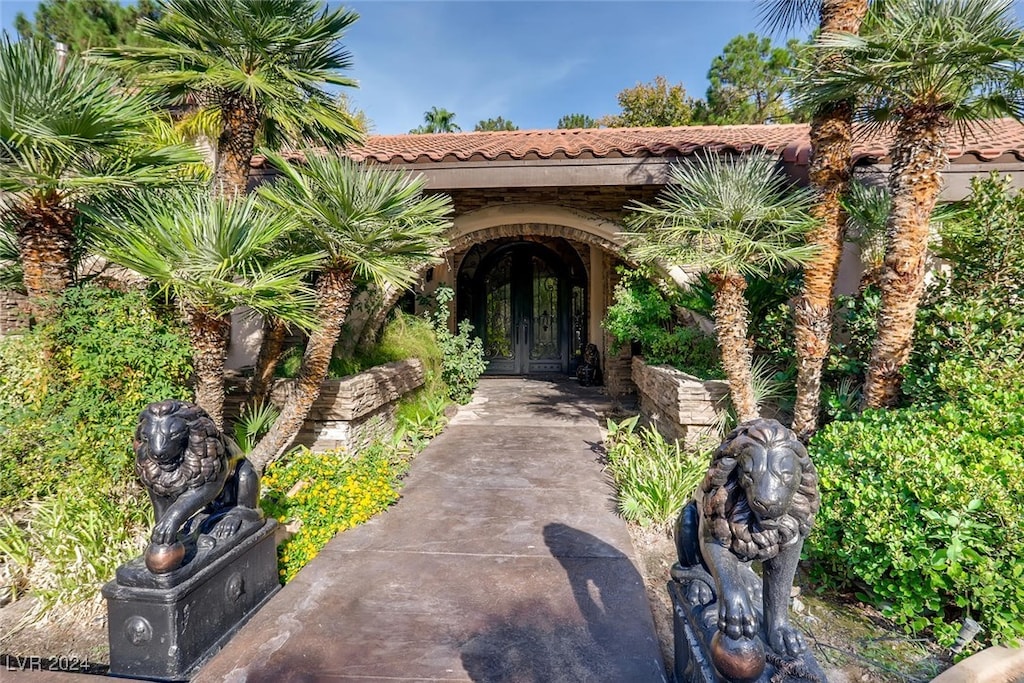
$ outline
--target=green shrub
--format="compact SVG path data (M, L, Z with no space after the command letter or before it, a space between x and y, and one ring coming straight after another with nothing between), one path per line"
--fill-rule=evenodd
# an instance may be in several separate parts
M646 361L651 364L668 364L684 372L703 378L722 378L724 374L718 362L715 340L694 328L675 324L673 309L681 300L678 294L666 294L651 282L642 271L619 269L622 276L614 291L614 302L609 308L602 324L614 340L613 352L617 353L623 345L638 342Z
M698 449L686 450L676 441L667 441L652 426L636 429L638 418L633 416L619 423L609 420L606 443L608 467L617 491L618 509L625 520L645 526L651 525L667 527L691 497L705 474L710 461L709 456Z
M66 482L69 471L95 482L102 488L134 481L131 445L138 414L147 403L166 398L189 398L186 382L191 372L191 352L185 333L170 316L157 316L144 293L114 291L89 284L67 290L59 319L47 328L37 329L19 337L0 340L0 502L3 507L13 507L23 501L51 493ZM52 349L53 357L45 361L42 349Z
M397 485L401 470L388 458L388 448L382 444L377 444L355 457L343 450L315 454L304 447L297 449L284 458L269 465L261 481L262 489L261 507L268 516L276 518L281 524L297 524L298 531L278 548L279 568L282 583L291 580L300 569L313 559L336 533L363 523L398 500Z
M822 509L806 548L812 575L822 586L857 590L862 598L882 608L887 616L915 632L929 627L940 644L950 646L964 617L971 616L987 630L983 640L1002 644L1024 637L1024 470L1021 466L1021 445L1024 441L1024 367L991 359L989 365L947 363L936 380L951 399L937 406L866 412L850 422L834 422L815 436L809 447L821 477Z
M448 390L449 397L461 405L469 402L482 374L488 365L484 359L482 339L473 335L473 325L467 320L460 321L457 333L453 334L449 331L448 322L450 313L449 306L454 297L454 292L450 287L440 286L434 294L435 305L433 312L429 314L441 353L441 377Z
M173 322L175 317L158 315L143 292L122 292L85 284L65 292L61 316L50 326L0 340L0 505L18 515L0 520L0 562L17 585L42 598L44 607L95 598L99 585L112 577L117 566L140 552L151 520L150 505L134 480L132 442L139 412L147 403L168 397L187 398L190 393L184 385L191 371L191 351L183 331ZM48 360L42 350L53 353Z

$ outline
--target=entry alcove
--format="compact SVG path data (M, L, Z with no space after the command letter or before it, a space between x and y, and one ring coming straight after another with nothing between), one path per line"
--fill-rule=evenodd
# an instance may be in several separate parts
M458 272L456 309L459 320L469 320L483 342L488 374L515 375L573 372L588 340L588 317L587 268L580 251L566 239L557 237L535 238L525 236L487 241L470 246L461 261Z

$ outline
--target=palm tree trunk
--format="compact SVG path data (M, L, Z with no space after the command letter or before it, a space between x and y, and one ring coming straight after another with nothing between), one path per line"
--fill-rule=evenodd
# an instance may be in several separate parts
M378 305L370 319L363 328L357 348L367 348L378 341L380 334L389 314L406 290L386 284L383 294L383 300L378 302Z
M264 334L256 364L251 391L251 404L259 404L267 399L272 388L276 368L281 356L288 330L288 324L277 318L268 318L264 323Z
M730 395L739 423L758 418L757 406L754 397L751 366L751 345L747 337L749 322L748 306L745 297L746 281L741 275L713 273L708 277L713 287L714 303L713 310L717 341L730 390Z
M72 253L74 245L74 223L77 217L77 210L48 203L44 200L35 203L32 207L22 211L15 229L23 272L23 281L30 300L31 311L37 322L49 321L55 316L58 299L73 281L72 264Z
M882 292L876 335L866 376L862 408L891 407L897 403L902 376L899 372L909 359L918 305L922 296L931 218L942 184L941 172L947 163L946 134L952 124L941 112L916 110L905 114L897 130L891 154L893 158L889 181L892 199L892 207L887 228L887 247L881 282Z
M351 269L335 267L325 270L316 282L317 309L316 314L321 326L310 335L298 377L275 423L248 457L260 472L288 448L298 434L313 404L319 396L322 382L326 378L331 357L350 304L354 288L354 277Z
M829 349L834 309L833 293L838 273L846 232L846 216L840 201L848 190L852 169L852 101L846 101L824 107L815 112L811 125L810 136L812 151L809 174L811 185L817 192L817 200L811 214L820 222L806 239L819 247L819 252L805 268L803 289L795 307L794 332L797 357L797 393L794 407L793 428L799 438L806 441L817 428L820 405L821 377ZM823 32L840 32L857 33L867 10L867 0L827 0L822 3L820 27ZM838 57L823 52L819 65L822 69L831 68L829 62Z
M255 104L243 96L235 95L224 99L221 104L222 130L217 142L217 158L214 179L215 192L227 196L243 196L247 191L251 159L255 146L255 139L261 116Z
M185 315L189 328L189 334L193 352L193 363L196 380L195 402L208 413L219 429L223 429L223 418L225 394L224 372L231 327L229 315L217 315L189 304L185 304Z

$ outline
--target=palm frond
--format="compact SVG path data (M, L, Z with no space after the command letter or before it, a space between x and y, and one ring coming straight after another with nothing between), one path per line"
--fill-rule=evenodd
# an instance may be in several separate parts
M759 24L765 28L769 33L778 34L787 32L792 29L813 27L818 21L821 13L822 0L757 0L756 4Z
M261 0L257 2L238 2L234 0L165 0L163 17L158 23L148 19L140 21L140 31L157 44L151 47L117 47L90 51L90 57L130 74L138 85L163 92L179 101L197 100L212 109L231 97L243 96L253 103L261 116L265 144L276 148L286 140L291 143L344 144L362 138L346 111L334 105L326 86L354 87L357 83L342 72L352 67L352 59L339 40L359 15L343 8L329 10L314 0Z
M669 184L653 205L635 203L626 221L628 231L624 233L631 257L642 262L661 261L671 265L690 266L705 271L760 277L805 263L815 252L814 247L805 243L803 237L813 224L809 214L812 197L808 191L791 187L778 170L776 161L767 155L755 154L732 158L717 157L707 153L692 161L673 168Z
M284 176L272 185L260 187L259 194L296 217L306 231L310 232L327 253L329 263L352 269L357 276L379 283L387 282L402 288L412 283L416 273L416 266L436 262L445 244L443 234L450 227L451 200L444 194L425 195L423 177L373 166L362 166L348 159L307 152L305 165L293 164L268 151L268 159Z
M161 288L192 304L222 315L243 304L262 314L275 316L309 330L315 326L313 296L305 277L320 264L323 255L318 252L283 254L279 246L299 225L283 212L264 206L256 196L233 199L213 197L203 188L175 188L163 191L138 193L119 205L107 203L85 209L96 225L96 249L103 256L156 282Z
M970 121L1006 115L1021 118L1024 113L1024 83L1019 68L1024 58L1024 39L1014 13L1012 0L889 0L872 6L858 36L830 33L822 34L813 46L818 50L834 51L844 57L834 68L816 70L804 64L795 97L800 106L814 107L858 96L857 119L876 124L889 122L911 110L928 110L942 113L951 121Z

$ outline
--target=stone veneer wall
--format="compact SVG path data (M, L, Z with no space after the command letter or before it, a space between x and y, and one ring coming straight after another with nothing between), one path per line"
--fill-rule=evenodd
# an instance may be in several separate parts
M14 334L22 332L28 327L29 312L28 300L26 296L13 292L0 290L0 335Z
M692 445L703 435L712 434L716 423L727 406L728 384L721 380L703 380L667 366L649 366L639 357L633 357L632 362L632 376L640 395L640 409L644 420L654 425L663 436L670 439L678 439Z
M418 357L375 367L352 376L325 381L319 397L313 406L295 442L316 451L322 451L343 448L355 453L370 444L374 439L385 437L393 430L397 401L406 394L422 386L425 380L423 363ZM279 379L275 383L270 400L279 407L283 405L290 392L294 390L295 380ZM229 393L226 411L227 415L236 415L245 395L241 392L242 380L231 383L236 391Z

